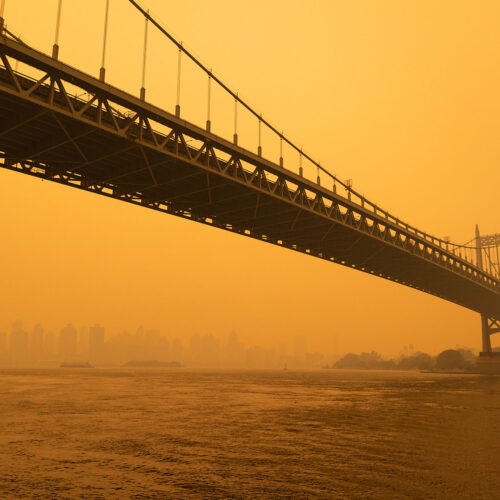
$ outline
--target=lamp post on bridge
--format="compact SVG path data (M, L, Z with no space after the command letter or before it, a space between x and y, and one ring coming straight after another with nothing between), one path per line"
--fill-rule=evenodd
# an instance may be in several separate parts
M107 36L108 28L109 8L109 4L110 0L106 0L105 11L104 30L103 39L102 62L101 61L100 75L99 77L101 81L105 81L105 60L106 52Z
M54 59L58 59L59 49L59 40L60 24L61 16L62 4L62 0L59 0L58 5L56 24L55 40L54 43L53 47L52 56Z
M145 27L144 36L143 57L142 80L142 85L140 91L140 98L143 102L145 100L146 88L145 90L146 80L146 71L147 53L148 31L148 17L145 17ZM147 13L149 16L149 9Z
M0 36L3 35L4 27L5 24L4 19L5 1L6 0L1 0L0 7Z

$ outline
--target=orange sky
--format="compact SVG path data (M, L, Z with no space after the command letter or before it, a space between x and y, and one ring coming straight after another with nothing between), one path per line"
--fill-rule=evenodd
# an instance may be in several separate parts
M476 222L484 234L500 232L498 198L500 151L498 144L500 128L499 3L495 1L374 0L370 1L223 0L170 2L147 0L147 5L183 43L269 119L342 179L353 178L355 188L398 216L435 235L461 243L473 238ZM78 325L101 322L110 333L143 325L172 334L212 333L222 335L233 329L249 344L273 345L306 334L310 347L330 352L336 334L342 351L374 349L395 354L406 343L432 352L457 344L480 348L479 315L425 294L351 270L253 240L8 171L0 171L0 190L2 279L0 329L7 330L18 317L30 328L35 321L56 329L71 321ZM141 81L143 21L126 0L111 0L107 77L112 84L138 95ZM63 0L60 59L97 76L100 65L104 0ZM10 29L36 48L49 52L53 42L57 0L6 0L5 18ZM147 99L171 111L175 108L176 51L151 28L148 54ZM183 61L182 116L201 125L206 121L206 79ZM213 132L229 137L232 133L231 101L214 89L212 118ZM256 149L257 125L242 113L239 132L242 145ZM264 136L264 155L277 161L277 141ZM285 164L292 167L297 157L285 150Z

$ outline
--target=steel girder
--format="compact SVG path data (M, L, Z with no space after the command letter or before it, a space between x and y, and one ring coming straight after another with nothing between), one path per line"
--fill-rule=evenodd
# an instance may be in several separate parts
M490 336L496 333L500 333L500 320L486 316L487 315L482 315L481 319L482 327L482 351L485 353L491 353L492 351Z
M450 251L446 243L419 231L363 201L359 204L196 126L17 42L0 36L0 56L4 67L0 71L0 146L2 167L111 197L268 242L337 263L429 293L495 318L500 316L500 281ZM10 60L18 59L42 74L38 81L12 71Z

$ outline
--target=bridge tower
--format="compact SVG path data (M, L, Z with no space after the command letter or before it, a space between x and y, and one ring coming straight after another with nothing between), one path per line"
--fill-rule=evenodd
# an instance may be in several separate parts
M500 333L500 320L481 313L482 339L482 349L477 367L481 367L481 371L500 373L500 353L492 351L491 342L491 334ZM476 265L484 271L487 266L483 260L483 256L490 264L490 272L496 273L500 276L500 262L498 248L500 244L500 234L481 237L478 225L476 225L475 237L476 245ZM496 246L496 263L491 257L489 249Z
M481 315L482 341L482 352L486 354L492 352L490 335L491 335L489 324L489 319L486 315L482 314ZM476 249L476 263L479 268L483 270L482 247L481 235L480 234L479 227L476 223L475 233Z

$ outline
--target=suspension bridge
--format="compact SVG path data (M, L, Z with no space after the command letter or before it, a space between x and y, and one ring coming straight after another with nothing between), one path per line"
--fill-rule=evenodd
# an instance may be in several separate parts
M473 240L466 244L457 244L431 235L398 218L354 190L350 181L342 182L266 120L205 66L165 29L163 25L136 1L128 0L137 10L138 19L144 23L142 85L136 96L110 85L106 80L105 64L109 1L105 1L102 58L99 74L93 77L59 60L59 35L62 1L58 3L53 51L48 55L25 43L6 23L4 16L5 0L0 6L0 167L173 215L300 252L395 282L452 302L479 313L481 317L483 356L493 355L490 336L500 331L500 234L482 236L477 228ZM148 103L145 84L148 31L152 27L160 31L178 50L177 98L174 113ZM191 59L207 77L207 121L202 125L188 122L182 117L180 99L182 57ZM219 85L234 101L234 135L228 139L213 133L210 119L211 85ZM253 151L238 143L237 115L240 107L255 118L259 139L257 150ZM276 160L263 156L261 137L262 127L275 134L280 146L280 156ZM296 161L283 163L283 143L296 152ZM316 178L305 175L305 163L316 170Z

